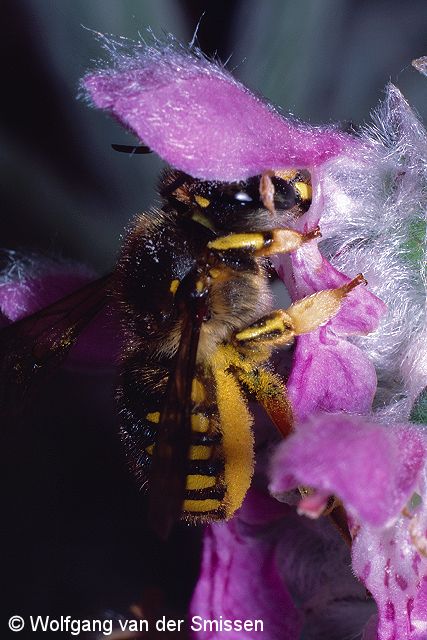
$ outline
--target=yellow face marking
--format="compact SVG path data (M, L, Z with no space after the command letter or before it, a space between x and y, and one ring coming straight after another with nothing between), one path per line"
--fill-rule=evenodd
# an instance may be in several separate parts
M160 417L160 412L153 412L146 414L146 417L147 421L155 423L159 423Z
M179 286L180 282L178 279L175 279L171 281L170 287L169 290L174 296Z
M200 207L205 208L206 208L210 205L210 201L206 198L202 196L198 195L195 195L195 200Z
M265 243L264 235L261 233L244 233L240 234L236 233L221 237L218 238L208 243L208 248L219 250L246 249L252 249L256 250L264 247Z
M145 448L145 451L150 455L152 455L154 450L154 444L152 444Z
M205 287L205 282L201 281L203 280L198 280L196 283L196 288L197 292L201 293L204 291Z
M197 474L192 475L188 475L186 479L186 490L199 490L213 487L216 483L216 478L212 476L208 476Z
M193 431L203 433L208 431L209 427L209 419L202 414L195 414L191 416L191 427Z
M212 499L207 499L205 500L184 500L183 505L183 510L190 512L206 512L214 510L220 507L222 503L218 500Z
M301 198L301 199L306 201L309 200L311 201L312 197L312 189L311 185L301 181L296 181L293 185L295 189L299 194Z
M189 456L189 460L207 460L210 458L212 451L212 447L203 445L195 445L190 447Z
M196 378L193 378L192 384L191 397L192 401L197 404L203 402L206 397L206 393L204 385Z

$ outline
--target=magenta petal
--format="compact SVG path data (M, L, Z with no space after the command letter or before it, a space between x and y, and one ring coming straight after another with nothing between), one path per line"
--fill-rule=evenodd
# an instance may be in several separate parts
M354 571L374 597L378 608L378 626L376 640L425 640L427 636L427 532L426 469L420 476L418 506L411 510L407 509L392 526L384 529L375 528L367 524L362 525L353 538L352 561Z
M206 531L201 573L191 605L191 617L198 616L204 619L213 620L227 619L232 620L264 620L264 631L199 631L193 634L193 638L238 640L244 638L259 638L265 640L296 640L299 636L300 625L299 617L291 598L277 570L273 546L259 538L246 537L238 533L237 518L228 523L212 526Z
M336 333L342 335L363 335L376 329L382 316L386 313L387 309L386 305L363 285L359 286L347 295L337 316L330 321L329 326ZM339 287L349 282L351 278L334 268L320 253L316 241L304 246L291 256L295 281L298 297L302 297L323 289ZM358 274L354 273L352 277Z
M344 411L358 413L369 413L376 389L377 381L374 366L361 349L346 340L346 336L365 334L375 330L386 310L386 306L363 285L359 285L349 293L343 301L339 312L326 325L311 333L297 337L292 371L287 384L294 411L299 420L316 411ZM321 256L317 243L312 241L290 256L280 260L276 257L276 267L281 278L285 281L293 300L299 299L325 289L337 288L349 282L350 278L337 270L325 259Z
M336 495L341 498L348 512L360 522L365 522L375 526L384 526L399 514L417 486L418 478L426 457L426 444L420 432L412 425L385 426L368 422L363 417L343 414L321 414L300 425L297 432L280 445L273 459L270 490L276 494L301 486L309 486L322 492Z
M394 526L388 529L378 529L368 526L361 527L353 542L352 557L354 571L374 597L378 608L378 619L377 640L425 640L427 636L427 557L419 552L414 544L411 529L413 521L409 517L401 516ZM423 518L425 536L426 518L425 505L418 516Z
M147 145L171 165L196 177L229 181L256 175L266 169L291 166L302 167L316 165L339 153L347 145L352 144L352 138L336 130L305 126L285 118L238 82L218 64L209 61L196 49L188 50L174 43L152 46L134 42L124 52L116 47L106 47L113 50L113 67L98 70L85 76L81 84L96 107L108 110L123 124L132 130Z
M321 255L317 242L313 241L304 245L289 257L276 258L276 267L280 276L288 287L292 299L296 300L321 290L339 287L349 282L351 278L336 269ZM380 320L387 310L386 305L365 286L360 285L351 291L343 302L339 312L327 325L337 334L345 336L356 335L363 335L373 331L377 328ZM354 273L352 277L358 275Z
M346 340L335 335L324 326L316 331L298 338L294 358L294 364L287 385L288 392L296 417L300 420L317 411L341 411L366 413L370 411L377 384L375 367L360 349Z

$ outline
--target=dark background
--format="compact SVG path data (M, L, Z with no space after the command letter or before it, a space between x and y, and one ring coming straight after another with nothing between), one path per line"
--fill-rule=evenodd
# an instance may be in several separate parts
M105 115L76 100L78 81L92 61L104 55L89 29L136 38L149 25L158 34L165 30L188 42L203 11L198 37L201 48L208 54L218 53L240 79L285 110L313 123L336 121L363 122L381 97L385 84L391 79L427 119L427 82L410 65L412 59L427 54L427 8L425 0L394 2L387 0L255 0L203 2L179 0L3 0L1 7L2 32L1 79L3 87L1 105L1 247L34 249L80 260L102 273L113 266L123 230L133 213L150 206L161 162L153 156L130 157L110 151L110 143L129 143L133 139ZM8 471L3 521L7 536L4 544L5 614L96 615L110 609L124 612L130 603L150 599L146 589L160 588L165 607L184 611L197 573L199 547L198 534L181 526L167 546L156 541L146 528L144 502L127 472L116 434L117 422L113 403L114 374L78 375L63 370L48 384L35 389L22 417L3 422L3 465Z
M135 38L149 25L158 34L168 30L184 41L190 40L200 16L199 43L207 54L217 53L224 60L231 56L229 66L239 78L287 111L311 122L343 121L362 122L380 99L386 82L393 80L422 115L427 118L427 83L411 66L411 60L427 53L427 6L424 0L397 3L390 0L230 0L213 2L186 0L2 0L2 91L1 145L2 245L8 247L27 246L52 250L84 261L104 271L113 265L123 229L131 215L151 204L159 164L155 157L133 157L111 152L110 142L126 142L129 138L116 122L76 100L78 81L92 61L105 55L93 35L82 27Z

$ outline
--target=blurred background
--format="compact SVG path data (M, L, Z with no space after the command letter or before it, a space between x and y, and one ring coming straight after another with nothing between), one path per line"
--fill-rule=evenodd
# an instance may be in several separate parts
M188 43L203 13L197 37L201 47L208 55L217 52L237 77L284 110L312 123L335 121L359 123L368 118L370 110L380 101L385 83L394 81L421 115L427 119L427 82L411 66L411 60L427 53L427 6L425 0L406 2L371 0L218 0L214 2L195 0L25 0L2 0L2 57L1 180L2 212L1 245L8 248L27 247L52 251L83 261L103 272L114 264L122 231L132 215L150 205L160 164L156 157L131 157L111 151L110 143L127 143L131 137L103 113L91 109L76 99L79 78L104 51L88 29L135 38L150 25L156 34L171 32Z
M380 100L386 82L393 81L427 122L427 81L411 67L411 59L427 54L427 1L395 2L388 0L215 0L72 0L2 0L1 78L2 82L0 137L2 219L0 241L2 248L40 251L82 261L102 274L113 267L124 229L134 213L148 208L155 195L155 185L161 162L153 155L131 157L111 151L111 143L133 144L134 139L103 113L91 109L76 99L79 77L104 54L90 30L135 38L150 26L158 36L167 31L188 43L202 14L198 35L199 46L209 55L217 54L241 80L284 110L312 123L343 121L361 124ZM7 614L95 615L110 609L123 612L131 602L151 601L151 606L185 611L198 570L199 534L180 527L167 546L158 542L146 530L143 500L128 473L117 441L113 375L74 377L65 371L35 394L22 419L4 425L3 463L10 473L4 512L8 535L6 549Z

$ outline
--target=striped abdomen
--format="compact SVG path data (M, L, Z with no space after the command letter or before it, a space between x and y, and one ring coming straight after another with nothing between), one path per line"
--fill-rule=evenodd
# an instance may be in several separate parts
M213 358L213 365L197 371L192 386L191 436L187 467L186 484L182 513L182 518L196 523L225 519L231 516L241 503L250 483L253 467L253 448L250 415L238 384L233 376L224 369L222 361L216 364ZM119 400L126 401L127 409L122 405L122 433L130 455L133 470L143 485L149 483L150 465L157 437L160 414L168 379L160 369L150 364L150 376L144 375L140 378L148 381L143 391L139 385L138 420L134 411L130 411L128 399L124 391L119 394ZM156 380L155 388L149 381Z

